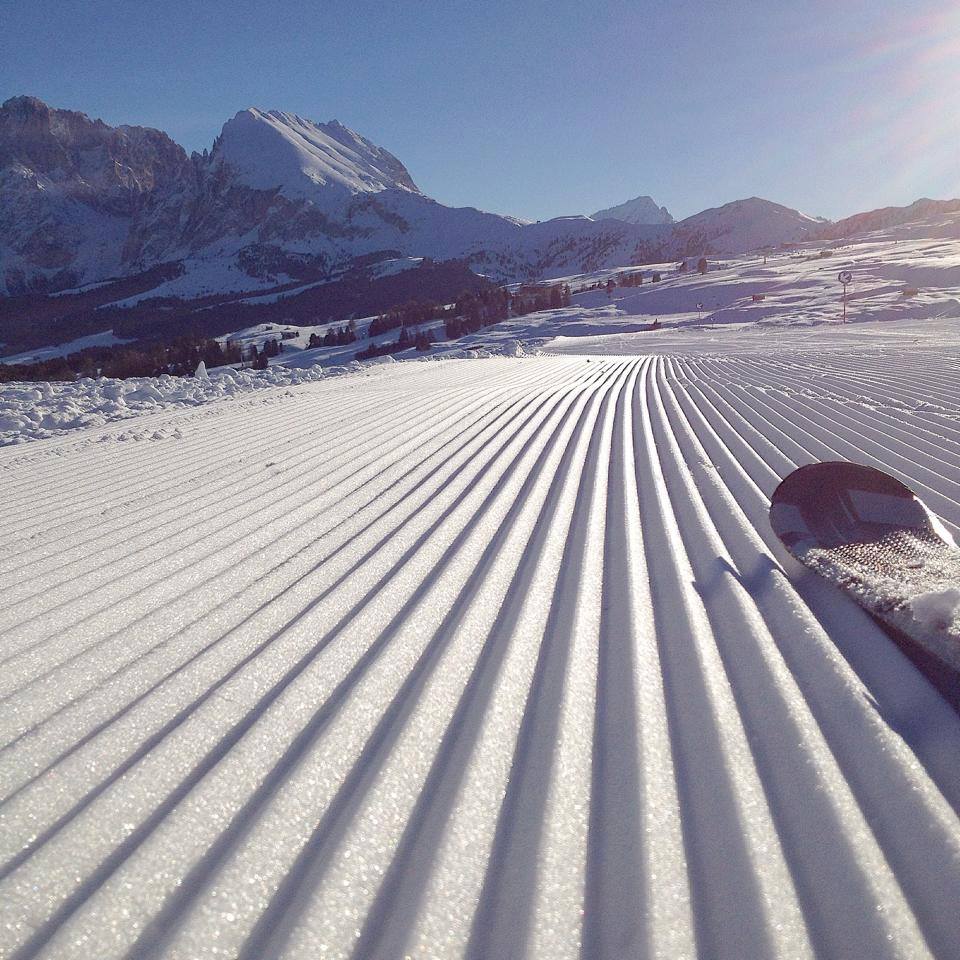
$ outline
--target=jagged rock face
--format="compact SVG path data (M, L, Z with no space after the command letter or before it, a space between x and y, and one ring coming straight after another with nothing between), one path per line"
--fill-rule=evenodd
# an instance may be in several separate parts
M141 127L123 126L114 129L99 120L91 120L82 113L52 109L34 97L19 97L6 101L0 108L0 168L18 164L33 171L34 175L65 186L74 197L119 214L133 214L140 196L180 180L190 163L184 150L161 131Z
M0 282L10 293L61 288L88 278L97 279L122 272L123 240L133 220L158 190L172 189L190 174L191 162L182 148L160 131L139 127L110 127L81 113L53 109L33 97L16 97L0 105Z

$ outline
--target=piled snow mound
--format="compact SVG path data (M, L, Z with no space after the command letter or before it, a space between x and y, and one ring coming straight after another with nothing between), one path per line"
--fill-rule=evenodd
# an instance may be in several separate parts
M75 382L10 383L0 385L0 446L60 435L70 431L103 424L169 408L198 406L214 400L273 387L289 386L321 379L325 375L321 367L295 368L272 366L265 370L241 370L225 367L208 372L206 377L183 377L132 378L124 380L83 378Z
M488 359L494 356L492 352L483 348L459 348L443 353L442 359Z
M913 597L910 601L910 607L914 619L919 623L939 629L944 629L950 626L960 614L960 589L952 587L943 590L933 590Z

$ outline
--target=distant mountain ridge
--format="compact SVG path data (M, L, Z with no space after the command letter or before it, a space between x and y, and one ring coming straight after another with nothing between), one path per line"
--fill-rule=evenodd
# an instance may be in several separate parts
M529 279L593 269L617 259L625 262L660 250L669 237L661 228L572 217L534 224L469 208L449 208L422 194L400 159L335 120L323 125L282 111L243 110L227 122L210 151L189 156L162 132L135 127L112 127L79 113L54 109L34 98L20 96L0 105L0 293L8 296L57 291L139 273L167 264L179 264L181 276L165 282L156 294L189 298L234 291L268 289L298 280L328 277L363 258L408 256L466 260L474 269L499 281Z
M919 221L926 221L954 213L960 212L960 199L940 201L922 198L907 206L901 207L887 207L851 216L834 222L823 228L821 235L827 239L840 239Z
M174 298L203 306L218 298L291 289L299 284L325 282L364 265L418 259L457 260L497 282L540 280L633 263L660 262L699 254L728 255L875 228L902 218L948 209L938 200L861 215L833 224L757 197L739 200L678 221L646 195L594 214L531 223L470 208L450 208L424 195L400 159L337 121L318 123L293 114L249 107L228 120L209 151L189 155L162 131L136 126L113 127L78 112L55 109L32 97L14 97L0 106L0 298L39 296L115 281L124 305L154 298Z

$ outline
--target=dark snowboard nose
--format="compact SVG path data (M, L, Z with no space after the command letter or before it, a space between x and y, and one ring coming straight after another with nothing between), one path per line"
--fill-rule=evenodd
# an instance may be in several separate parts
M810 547L828 548L855 543L873 543L895 532L907 530L935 536L928 512L905 484L875 468L842 461L816 463L801 467L785 478L773 494L769 519L775 533L792 552Z

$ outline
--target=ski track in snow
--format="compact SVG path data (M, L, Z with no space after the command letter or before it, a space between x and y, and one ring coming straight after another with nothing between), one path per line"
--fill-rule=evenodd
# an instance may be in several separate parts
M810 351L723 356L547 357L386 365L373 376L330 378L153 416L176 443L101 443L132 428L128 422L0 450L0 577L0 956L19 958L508 958L956 958L960 935L960 719L856 604L791 560L767 525L768 499L779 479L803 462L845 458L881 467L910 484L955 532L960 529L960 394L954 358L927 350L855 353Z

